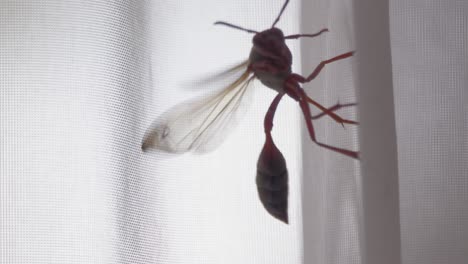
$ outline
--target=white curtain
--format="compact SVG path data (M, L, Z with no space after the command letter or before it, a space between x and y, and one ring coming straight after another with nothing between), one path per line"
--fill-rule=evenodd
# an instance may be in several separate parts
M174 104L194 97L212 94L230 80L199 82L247 58L251 45L251 34L212 24L219 19L256 30L269 28L284 1L214 1L122 1L32 0L28 1L0 1L0 263L291 263L388 264L468 263L468 1L411 1L291 0L278 25L286 34L313 33L325 27L331 31L315 39L287 40L294 57L293 72L308 75L320 61L353 50L357 51L354 57L327 65L317 79L303 87L309 95L324 105L357 102L358 106L339 110L341 116L360 121L359 127L346 125L344 129L327 116L314 123L318 139L331 145L361 151L361 162L325 150L310 141L298 105L286 97L278 107L273 135L287 162L290 178L289 225L279 222L266 213L259 201L255 184L256 162L264 140L263 117L275 93L256 82L254 95L244 115L217 150L206 155L167 155L141 152L141 141L145 131L154 119Z

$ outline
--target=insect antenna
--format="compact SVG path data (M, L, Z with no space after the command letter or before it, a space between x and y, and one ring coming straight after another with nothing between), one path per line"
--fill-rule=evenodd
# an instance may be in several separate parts
M280 19L280 18L289 2L289 0L286 0L279 14L275 20L271 27L272 28L277 24Z
M225 22L221 21L218 21L213 24L215 25L223 25L240 30L245 31L249 33L258 33L258 31L248 29L238 26Z
M323 29L317 33L313 34L298 34L285 36L284 39L297 39L301 37L314 37L318 36L323 33L326 32L330 31L329 30L325 28L326 29Z

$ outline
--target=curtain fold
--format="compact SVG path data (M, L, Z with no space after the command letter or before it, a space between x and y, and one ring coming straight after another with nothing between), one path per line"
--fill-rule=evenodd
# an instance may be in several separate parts
M361 191L362 209L360 216L361 243L363 263L401 264L401 253L399 195L396 132L394 100L394 87L392 81L392 67L390 33L389 1L356 1L354 6L356 26L357 68L357 87L359 102L360 140L362 172L361 179Z
M302 156L303 160L302 191L304 263L362 263L362 250L359 243L361 236L358 226L361 220L359 215L360 199L360 191L359 187L361 174L359 162L353 159L320 147L312 142L306 128L302 124ZM320 62L350 51L359 50L354 41L353 1L302 1L301 16L301 32L313 32L325 27L330 30L323 37L312 39L303 39L301 43L301 74L306 75L310 74ZM310 97L327 107L338 104L360 103L360 98L356 97L356 56L347 59L327 64L318 76L311 82L303 86ZM360 150L358 139L358 127L354 125L347 125L343 127L327 116L313 122L316 135L318 141L337 147L356 151ZM357 114L357 105L340 109L337 113L344 118L360 121ZM319 113L318 109L312 108L313 113Z

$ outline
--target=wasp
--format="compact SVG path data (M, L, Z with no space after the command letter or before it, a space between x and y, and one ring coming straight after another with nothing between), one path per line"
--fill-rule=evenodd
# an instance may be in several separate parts
M353 106L356 104L337 104L329 108L323 106L308 96L300 85L312 81L327 64L348 58L354 55L353 51L344 53L319 63L317 67L307 77L292 72L292 53L286 44L286 40L307 37L313 38L327 32L325 28L314 34L302 34L286 35L276 26L288 4L290 0L286 0L271 27L260 32L222 21L218 21L213 24L225 26L253 34L253 46L247 60L227 71L230 72L241 70L242 74L239 78L213 96L206 98L184 102L171 108L159 118L146 134L143 140L142 147L143 152L154 149L175 153L196 152L201 153L211 151L222 142L222 136L229 132L228 126L233 124L238 114L242 100L251 89L250 85L254 79L258 79L265 86L277 92L265 115L264 122L265 141L257 162L256 184L260 200L267 212L277 219L288 224L288 172L284 156L275 144L271 134L273 127L273 121L276 110L282 98L286 95L298 102L303 114L310 139L321 147L358 160L359 152L328 145L317 140L312 121L326 115L342 125L347 124L359 124L355 121L344 119L334 112L343 107ZM321 110L320 114L313 116L310 109L310 104Z

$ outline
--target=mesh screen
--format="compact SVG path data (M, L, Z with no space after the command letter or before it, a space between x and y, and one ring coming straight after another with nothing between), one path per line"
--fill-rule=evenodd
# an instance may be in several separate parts
M0 263L343 263L365 263L361 231L366 232L359 214L361 188L361 169L356 161L316 147L304 131L303 118L294 100L282 100L276 115L273 135L287 162L290 178L290 225L285 225L267 214L258 200L255 182L256 162L264 140L263 125L264 114L275 93L256 82L253 86L254 96L238 125L226 132L225 142L214 152L204 155L168 155L160 153L143 154L140 148L143 135L155 118L175 104L194 97L211 95L230 82L229 78L199 82L247 58L251 47L251 34L212 24L219 19L258 31L270 27L284 1L188 1L113 1L45 0L41 1L0 1ZM399 170L402 263L466 263L468 258L468 181L467 52L468 4L462 1L415 1L393 0L390 4L391 46ZM291 1L278 25L286 34L309 33L328 27L331 32L314 40L288 41L294 57L293 71L306 75L322 60L355 49L352 11L355 1L315 1ZM309 95L326 106L363 100L355 97L356 69L355 58L328 66L315 81L305 87ZM344 129L328 118L315 122L318 140L340 147L357 150L357 128L349 126ZM357 119L354 107L339 111L346 118Z
M252 7L249 1L233 1L227 4L216 1L206 1L202 4L191 1L50 1L0 2L0 48L1 188L0 263L298 263L301 259L301 222L298 180L301 171L300 146L300 128L295 103L285 101L279 108L274 135L288 162L291 179L290 226L285 225L269 216L258 201L255 183L256 162L263 143L263 116L274 93L255 83L255 100L239 124L216 152L203 156L191 155L167 156L159 153L143 154L140 148L143 134L154 118L174 104L197 95L208 96L230 80L217 80L202 86L195 81L247 58L252 35L212 25L215 20L226 20L261 30L269 26L281 7L282 0L268 7L260 3ZM299 28L294 19L285 19L280 26L288 30ZM297 2L288 7L288 16L294 16L299 7Z
M399 160L402 254L403 263L467 263L468 255L468 164L468 74L467 50L468 44L468 3L463 1L454 1L447 5L437 1L417 2L393 1L391 7L392 45L395 101Z

